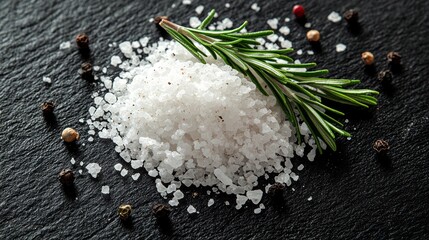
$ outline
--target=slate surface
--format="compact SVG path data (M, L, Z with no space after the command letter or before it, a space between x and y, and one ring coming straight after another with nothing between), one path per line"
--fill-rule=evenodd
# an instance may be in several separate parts
M158 33L148 18L163 13L182 24L187 24L189 17L195 15L194 8L201 3L205 5L204 15L209 8L216 8L222 17L230 17L236 23L249 18L251 30L267 28L266 20L275 17L292 17L291 11L294 1L259 1L260 13L250 10L251 1L230 1L231 9L224 8L224 0L210 2L194 0L192 6L183 6L176 0L177 8L171 8L172 1L24 1L2 0L0 6L0 239L429 239L429 225L428 100L428 44L428 1L338 1L305 1L308 19L322 34L322 51L314 56L304 54L298 58L304 61L314 61L331 70L331 76L362 79L361 86L375 88L381 92L378 107L365 111L347 108L349 123L345 126L353 135L352 141L340 140L338 153L328 153L313 163L306 163L298 182L293 185L296 191L287 190L283 208L274 207L267 198L262 201L268 208L256 216L251 207L237 212L232 206L224 206L223 201L235 202L230 196L215 196L215 205L210 208L206 207L209 196L202 194L193 199L188 193L185 201L172 212L170 227L159 227L149 212L152 202L164 200L157 194L151 177L144 176L135 182L130 178L121 178L113 169L113 164L121 161L110 141L96 139L93 143L88 143L88 127L77 120L87 118L94 88L77 74L82 59L74 47L65 51L59 51L59 43L73 39L78 32L87 32L91 39L92 59L95 65L107 66L111 55L120 51L108 47L108 43L139 39L143 36L158 37ZM395 74L392 86L381 87L373 73L363 68L358 55L365 50L373 51L377 60L376 71L388 68L384 57L389 50L396 50L403 54L403 69ZM77 197L65 194L56 178L61 168L70 167L70 157L85 163L98 162L103 167L101 176L95 181L85 173L76 179ZM344 21L337 23L328 22L326 16L333 10L341 13L351 7L359 9L361 19L361 31L356 33L348 30ZM67 148L59 138L61 130L69 126L78 128L84 137L79 148ZM376 159L370 144L377 138L383 138L391 142L390 161L380 161ZM310 50L304 38L306 29L293 20L288 25L292 31L289 37L293 42L295 49ZM133 225L122 225L116 216L116 207L123 202L131 203L135 207ZM39 109L39 103L51 98L58 104L55 123L46 123ZM186 211L187 204L192 204L201 212L196 216L189 216ZM110 198L102 197L101 185L111 186ZM342 53L335 53L335 43L347 44L347 50ZM50 86L42 82L42 76L49 76L54 80ZM313 201L306 201L312 195Z

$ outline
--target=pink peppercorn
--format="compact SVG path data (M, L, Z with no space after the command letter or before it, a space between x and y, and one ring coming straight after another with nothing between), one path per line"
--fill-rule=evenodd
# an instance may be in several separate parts
M301 5L295 5L293 8L293 14L298 18L303 18L305 15L305 11L303 6Z

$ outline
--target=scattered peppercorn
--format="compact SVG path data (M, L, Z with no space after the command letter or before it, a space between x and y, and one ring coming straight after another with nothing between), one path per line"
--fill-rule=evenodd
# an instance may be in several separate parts
M89 49L89 40L88 36L84 33L81 33L77 35L75 39L76 41L76 43L78 47L79 48L83 50Z
M285 185L277 182L270 186L270 187L268 191L268 194L273 197L278 197L282 196L283 193L285 188Z
M153 22L155 22L153 23L157 25L163 20L169 20L169 17L167 16L157 16L155 17Z
M171 211L171 209L166 205L158 203L157 203L153 205L152 210L153 215L158 219L164 218L168 216Z
M396 66L401 64L401 55L397 52L392 51L388 53L387 56L388 63L393 64L391 65L396 65Z
M126 220L130 218L132 209L131 205L127 204L121 204L118 209L118 214L121 220Z
M73 171L69 169L63 169L59 174L59 180L63 186L69 186L73 185L74 179L75 179Z
M358 12L356 10L352 9L348 10L343 14L343 16L347 23L352 25L358 23L359 15L358 17Z
M82 78L86 79L87 80L92 80L93 78L93 68L91 63L87 62L81 64L81 74Z
M306 36L307 40L311 43L315 43L319 42L320 38L320 34L319 31L315 30L311 30L307 32Z
M68 143L74 142L79 140L80 139L80 135L79 134L75 129L71 128L66 128L62 131L61 138L62 140Z
M361 54L361 58L365 65L373 65L375 61L374 56L371 52L366 51Z
M382 82L389 82L393 79L393 75L391 71L389 70L385 70L381 71L378 75L378 79Z
M390 147L387 141L380 139L379 139L375 141L373 145L373 149L379 153L386 153L390 148Z
M293 8L293 14L298 18L303 18L305 15L305 10L303 6L301 5L295 5Z
M45 114L52 114L54 110L55 106L54 102L50 101L48 101L41 104L41 109L44 115Z

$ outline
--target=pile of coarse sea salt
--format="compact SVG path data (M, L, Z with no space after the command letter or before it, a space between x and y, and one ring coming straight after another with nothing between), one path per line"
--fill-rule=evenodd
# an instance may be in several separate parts
M254 213L258 213L265 208L260 201L271 185L263 186L257 182L262 178L290 185L299 178L295 170L300 170L304 167L291 163L294 156L306 157L313 162L316 152L316 145L304 123L300 126L305 142L298 146L294 128L288 122L273 96L266 97L256 89L255 85L240 73L218 60L208 57L207 64L202 64L177 42L160 39L157 43L148 46L148 38L144 38L137 42L123 42L118 45L124 56L111 56L111 64L119 69L120 73L115 75L107 75L104 68L100 79L102 89L94 95L94 105L89 110L92 119L87 121L91 128L98 131L98 137L112 139L116 145L115 149L128 165L128 170L120 163L111 163L125 177L129 171L139 171L142 167L155 180L157 191L168 200L171 206L177 206L184 196L180 186L203 186L209 188L208 194L223 192L236 195L236 208L240 209L247 201L259 206ZM308 145L312 149L305 154L304 149ZM210 199L208 206L212 206L214 200Z

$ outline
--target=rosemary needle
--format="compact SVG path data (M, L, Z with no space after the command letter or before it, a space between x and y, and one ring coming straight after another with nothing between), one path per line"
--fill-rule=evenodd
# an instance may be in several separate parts
M301 72L293 71L288 68L310 68L317 65L314 63L294 64L293 59L286 55L294 50L290 48L277 50L257 49L253 46L260 44L255 38L265 37L274 33L270 30L243 33L239 32L247 26L247 21L237 28L231 30L213 31L204 29L209 25L215 14L213 9L197 28L190 28L178 25L164 18L159 25L204 64L207 56L194 42L198 43L208 51L216 60L219 56L226 63L249 78L264 95L272 94L276 97L277 101L296 130L298 141L302 141L299 125L299 119L305 122L312 134L321 154L322 152L321 141L325 142L332 150L336 151L336 136L351 136L348 132L342 129L342 124L328 114L344 115L345 114L322 103L322 99L327 99L344 104L368 108L371 105L377 105L377 99L373 96L378 95L377 91L366 89L347 89L343 87L358 84L359 80L321 78L327 74L329 70L320 70Z

